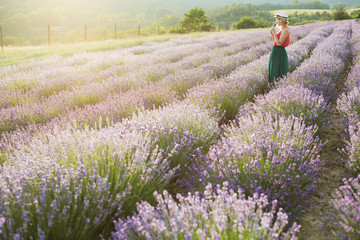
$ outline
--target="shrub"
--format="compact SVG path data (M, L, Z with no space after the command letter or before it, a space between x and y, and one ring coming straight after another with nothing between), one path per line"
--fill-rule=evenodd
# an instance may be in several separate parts
M233 28L235 29L239 29L254 28L257 26L256 22L253 18L249 16L246 16L242 18L237 22L233 24Z
M292 115L296 117L302 118L307 126L317 125L319 132L320 132L330 126L330 116L331 110L329 105L322 96L314 93L310 90L298 84L295 85L292 85L275 89L264 95L259 95L255 97L254 103L248 103L240 108L238 117L248 115L257 115L269 113L282 116L289 117Z
M187 197L177 195L176 201L165 191L161 194L154 193L159 204L154 208L145 201L138 205L138 214L124 221L120 219L115 223L116 232L112 235L113 239L213 239L296 239L295 233L299 231L300 226L295 223L288 228L288 217L282 209L276 211L274 207L268 210L269 203L265 195L260 195L255 193L253 197L246 198L240 188L237 192L227 188L226 181L221 189L219 184L214 191L211 185L207 186L206 190L203 194L198 192L193 195L189 193ZM276 206L276 201L271 205Z
M355 120L350 122L347 129L348 137L349 138L346 142L345 148L343 151L349 156L349 160L345 163L348 169L353 175L353 176L357 176L360 172L360 122L359 120Z
M360 175L356 177L348 179L343 179L343 184L337 191L337 197L332 200L333 207L331 213L329 217L325 218L327 221L332 223L335 229L333 233L336 239L360 239L360 227L359 223L360 219Z
M339 3L334 6L334 11L332 15L332 18L335 20L341 20L350 19L350 17L348 13L346 11L346 5L345 7L344 3Z
M241 117L236 122L225 129L225 135L219 143L211 148L209 152L209 161L207 169L204 173L204 177L210 182L217 183L225 180L229 181L230 187L234 189L240 188L244 189L246 196L256 192L265 193L271 201L276 199L281 207L292 216L296 215L305 208L314 190L318 174L322 166L318 154L322 145L317 137L313 137L317 130L315 127L307 127L301 119L292 116L288 117L275 117L271 114L265 113L266 114Z
M45 141L34 139L24 152L18 151L14 158L8 160L3 166L4 174L0 175L1 180L0 189L2 193L0 200L0 206L1 214L6 220L0 236L6 239L43 239L47 237L53 239L95 239L101 234L108 234L112 226L112 221L118 217L131 214L136 208L136 203L141 199L153 201L152 193L157 189L163 189L173 175L166 160L162 158L162 152L151 145L151 139L147 136L138 131L129 131L119 128L117 132L106 129L98 132L92 131L64 131L57 134L44 136Z

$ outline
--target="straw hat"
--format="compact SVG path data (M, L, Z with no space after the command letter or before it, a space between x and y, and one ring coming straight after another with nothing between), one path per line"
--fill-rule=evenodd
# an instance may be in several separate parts
M277 12L275 17L284 18L288 19L286 18L288 18L288 14L286 12L280 11L278 12Z

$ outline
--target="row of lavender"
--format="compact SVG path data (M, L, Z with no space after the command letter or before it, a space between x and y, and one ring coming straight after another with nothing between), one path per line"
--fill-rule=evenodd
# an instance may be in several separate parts
M2 93L11 99L2 99L1 107L6 107L20 103L34 102L41 97L47 96L65 89L78 88L104 81L110 85L116 79L127 73L141 70L146 75L154 74L148 67L152 65L158 68L165 64L169 64L169 71L180 67L185 68L215 56L231 55L269 39L255 34L250 35L256 38L256 42L245 41L244 35L235 34L221 36L193 39L191 44L177 45L166 43L154 50L138 55L133 54L134 50L120 50L92 53L83 53L67 58L59 60L55 58L54 62L44 61L37 62L37 64L31 64L31 68L26 66L5 67L2 72ZM147 46L148 50L151 50L151 46ZM167 50L171 51L172 54L168 54Z
M34 102L41 97L46 97L62 90L80 87L90 83L104 81L106 84L96 86L111 88L115 79L118 81L131 81L122 77L118 79L122 74L132 72L138 72L140 67L141 74L126 76L129 78L139 77L143 80L146 78L157 78L156 73L150 69L155 68L161 72L167 71L171 71L193 67L216 57L225 57L228 55L233 55L245 49L268 42L271 38L263 32L243 34L212 35L204 38L192 39L189 43L180 45L174 44L176 40L161 44L155 44L156 48L152 46L145 46L135 47L131 49L111 51L100 53L86 53L78 54L72 57L62 59L56 58L35 63L30 63L12 67L4 67L0 73L1 80L1 95L6 97L2 97L1 104L2 108L22 103ZM294 30L299 33L303 27L300 27ZM164 67L163 64L170 64ZM311 29L310 26L305 29ZM165 67L169 69L160 69ZM147 75L156 75L149 77ZM302 32L306 34L306 30Z
M210 109L215 108L225 115L223 120L228 121L234 119L238 111L239 107L247 101L252 100L255 95L263 93L267 87L268 79L268 74L267 70L269 55L265 55L259 59L239 68L227 77L218 81L212 81L195 87L190 90L187 99L192 102L202 105ZM307 37L302 39L295 44L292 45L287 49L290 61L290 69L293 70L300 65L303 60L309 57L310 52L314 49L316 45L326 39L333 30L332 22L322 28L313 30Z
M32 123L38 123L43 124L60 115L66 115L74 110L81 110L87 105L99 104L103 105L109 102L133 95L139 92L143 95L147 95L147 89L161 90L161 84L156 83L167 77L163 84L168 84L171 94L164 91L163 99L149 99L147 104L155 105L175 97L178 86L169 78L181 70L177 77L181 76L187 68L191 71L186 74L189 75L205 64L201 80L227 73L211 67L217 64L211 62L217 59L223 59L228 61L223 63L224 68L232 62L233 66L245 63L265 53L270 45L269 38L263 44L262 41L242 41L240 36L241 44L233 42L232 47L237 46L233 51L227 51L228 57L223 49L228 47L216 48L226 44L226 42L212 41L175 47L167 50L172 52L168 56L176 57L175 62L169 61L167 57L157 51L153 53L144 55L137 55L127 64L118 63L111 67L111 71L98 69L104 67L97 60L85 65L76 66L76 64L68 66L59 73L59 68L56 64L54 69L47 71L36 69L27 73L23 71L14 75L21 75L10 81L6 81L3 91L4 108L0 111L2 122L1 132L12 131L19 126L25 126ZM161 63L155 63L142 66L141 59L155 59L160 55L165 60ZM251 50L244 52L240 51L252 46ZM115 73L112 68L123 68ZM19 81L27 86L17 86ZM8 74L6 79L15 77ZM9 85L16 88L8 89ZM235 40L229 38L230 43ZM70 71L64 75L64 71ZM96 60L96 56L91 56ZM53 80L45 81L49 78ZM259 37L255 35L255 39Z
M344 124L346 135L346 147L342 150L347 156L345 164L351 176L349 179L344 179L344 184L337 192L337 198L333 200L334 210L336 217L330 218L334 222L339 235L344 239L356 239L360 238L360 153L360 71L360 24L353 22L353 34L351 40L352 44L353 64L345 84L346 90L337 100L337 107L344 120Z
M123 50L111 52L107 54L101 53L84 54L88 60L87 64L74 62L72 57L61 62L44 69L40 61L40 65L30 70L15 67L12 71L7 71L3 78L2 91L3 102L1 115L7 122L3 123L4 131L11 130L13 125L9 125L11 121L15 126L28 123L42 123L50 120L65 111L88 104L94 104L120 91L122 94L136 83L138 85L144 85L148 81L154 81L180 69L192 68L194 65L208 62L211 58L224 56L223 52L217 48L227 43L215 39L207 43L205 39L198 43L176 46L169 49L172 53L165 55L163 51L158 50L144 55L132 55ZM234 49L230 54L250 46L249 41ZM234 46L234 37L227 40ZM194 49L198 49L198 54L194 54ZM26 108L27 115L22 114ZM210 50L209 54L204 52ZM163 62L158 63L159 59Z
M1 230L4 237L37 238L93 238L103 233L105 237L111 228L113 219L131 214L140 200L145 200L153 204L156 202L151 192L167 189L174 192L195 190L199 172L206 165L203 160L207 158L210 147L221 137L217 117L210 112L195 105L182 103L149 112L141 112L131 119L100 130L80 130L70 126L65 130L60 130L53 133L42 133L27 144L15 146L12 153L1 168L1 188L2 194L1 209L4 215L0 217L3 221ZM260 215L264 222L259 229L270 224L276 216L284 221L287 217L284 212L274 209L270 212L257 212L254 216L255 221ZM238 208L247 204L249 211L256 209L260 205L269 206L264 201L264 196L254 196L256 204L251 208L240 192L235 199L240 200ZM287 225L280 221L281 226L273 226L272 237ZM297 229L295 224L289 235ZM248 234L253 234L258 230L255 229ZM249 221L249 226L256 226ZM100 211L93 211L94 207Z
M146 84L143 88L137 88L107 97L108 98L94 105L90 104L84 105L83 108L77 108L63 113L58 117L54 118L62 108L67 109L66 100L60 98L60 100L54 95L56 102L45 99L40 105L35 103L22 106L17 106L2 110L2 131L19 128L20 130L2 137L1 143L2 151L2 155L6 154L6 149L8 149L9 142L21 142L26 141L34 134L61 126L64 127L70 122L74 125L95 127L99 125L105 126L112 122L116 122L122 119L130 116L141 107L145 109L150 109L185 98L188 90L195 86L207 81L215 82L217 78L232 71L237 66L252 61L267 52L270 44L266 43L235 54L224 57L215 57L211 59L209 63L201 65L193 69L185 69L169 75L155 83L151 82ZM302 36L308 33L311 29L320 27L327 24L322 24L297 30L298 36ZM256 41L249 41L242 44L242 46L248 46L250 42L258 43ZM29 124L32 122L40 122L40 124ZM204 55L202 52L196 55ZM49 108L55 110L49 112ZM26 125L25 129L21 128Z
M147 239L201 239L206 236L211 239L238 238L256 238L287 239L294 238L299 226L295 223L290 225L308 205L315 188L318 175L323 167L318 154L323 145L317 135L329 126L331 110L327 101L323 96L327 89L308 81L309 68L322 56L324 64L336 64L340 61L344 62L349 54L348 40L351 33L349 23L336 26L331 36L321 42L315 49L311 57L285 79L274 89L264 96L257 96L254 103L248 103L241 107L235 121L224 129L225 135L219 142L211 147L207 156L208 161L203 176L203 182L212 184L207 186L203 199L198 193L187 197L177 196L180 204L176 204L172 197L166 192L161 195L155 193L159 204L155 208L145 202L138 206L139 213L124 221L120 219L116 224L116 232L112 234L114 239L123 239L143 237ZM332 76L327 80L333 82L344 69L344 64L338 67L328 67L325 77ZM342 44L330 45L333 51L329 51L324 47L337 42L342 39ZM319 94L310 88L324 91ZM211 186L218 184L214 193ZM219 185L226 180L223 189ZM255 211L256 205L259 211Z
M217 41L193 44L167 50L174 52L168 55L180 56L185 58L172 63L168 61L141 66L141 59L152 58L148 56L143 56L139 59L135 57L129 64L116 65L111 68L125 68L126 70L116 73L111 70L107 78L98 77L108 70L101 71L96 67L99 62L79 66L72 66L60 72L71 71L66 75L61 77L59 82L59 69L37 72L38 70L23 74L16 78L25 82L27 78L31 82L37 75L39 79L54 78L51 82L43 80L38 83L30 83L26 90L21 87L8 90L8 86L4 86L4 106L9 106L0 111L1 122L0 132L7 132L31 124L45 124L53 120L58 123L59 118L74 119L75 115L78 123L92 125L98 122L99 116L107 116L115 109L117 114L110 118L117 120L126 117L140 105L148 109L162 105L184 97L188 89L209 79L215 79L229 73L238 66L249 62L265 54L271 45L269 39L262 43L266 38L254 34L249 36L259 40L254 41L249 40L230 45L219 50L216 46L226 45L226 41L222 43ZM294 33L294 36L304 36L314 27L298 28ZM16 86L16 81L6 81L7 85ZM199 52L193 55L188 55L195 52L199 47ZM155 51L153 58L159 57ZM249 50L239 51L251 46ZM72 83L79 80L81 84ZM229 47L234 48L235 44L236 48L230 51ZM139 60L139 65L134 64ZM51 75L55 71L55 77ZM209 52L204 51L210 48ZM84 74L85 70L89 72ZM60 92L56 94L55 90Z

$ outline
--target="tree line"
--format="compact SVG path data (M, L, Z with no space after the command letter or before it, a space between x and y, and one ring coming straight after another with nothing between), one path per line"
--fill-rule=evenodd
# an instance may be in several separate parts
M78 13L66 11L64 9L40 10L12 15L8 13L2 14L0 7L0 22L5 30L4 45L15 45L36 44L42 41L46 34L44 19L47 19L49 24L54 25L68 25L68 28L62 29L69 42L83 39L83 31L84 19L90 20L86 22L89 27L88 35L90 40L103 40L113 38L114 32L114 23L117 23L118 38L122 38L138 35L138 24L142 26L142 35L146 35L162 33L184 33L202 31L214 31L220 28L227 29L262 28L270 26L274 20L274 17L270 10L291 9L322 9L326 11L308 12L297 12L290 14L289 21L291 25L296 25L319 21L346 19L359 17L360 11L355 11L350 14L346 13L346 8L344 4L337 4L331 8L335 11L329 12L330 6L320 0L314 0L307 2L301 2L298 0L291 0L290 4L271 4L269 3L257 5L251 4L236 4L204 11L202 8L195 7L182 16L172 9L160 8L155 11L150 18L143 13L139 13L134 15L127 13L107 14L103 13L94 14L94 12L86 11ZM36 32L42 32L41 36Z

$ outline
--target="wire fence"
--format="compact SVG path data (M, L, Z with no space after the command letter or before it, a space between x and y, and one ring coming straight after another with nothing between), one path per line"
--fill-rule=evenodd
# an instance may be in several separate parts
M41 28L33 28L25 34L20 34L17 36L11 32L8 34L4 33L4 27L0 24L0 43L2 51L4 50L4 46L11 45L49 45L61 43L80 42L95 41L99 41L113 39L115 40L132 36L146 36L166 33L165 28L159 25L154 25L143 27L139 24L136 29L120 30L118 29L118 25L115 23L112 29L106 28L101 29L92 27L89 28L87 24L85 24L79 27L69 26L64 26L48 25Z
M116 22L112 28L100 28L90 27L86 24L77 27L61 25L61 26L47 24L47 26L41 27L35 27L25 33L26 37L20 36L16 36L13 31L8 31L9 33L4 32L4 27L0 24L0 42L1 50L4 51L4 46L23 46L30 45L34 46L48 45L78 42L99 41L109 40L111 39L116 40L130 37L139 36L159 35L170 32L171 33L184 33L176 26L166 28L157 24L152 24L144 27L139 24L137 28L125 30L119 30ZM222 27L219 23L212 31L228 30L229 26L227 24ZM200 32L205 29L198 28Z

